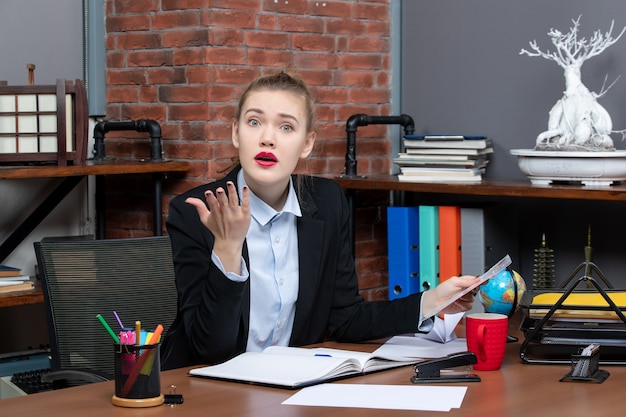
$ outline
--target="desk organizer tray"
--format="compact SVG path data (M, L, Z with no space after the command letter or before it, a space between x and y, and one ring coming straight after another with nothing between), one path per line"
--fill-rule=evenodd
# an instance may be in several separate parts
M532 290L526 292L522 298L520 305L524 315L520 328L526 337L520 347L520 357L525 363L562 364L571 363L571 355L576 354L581 347L594 343L600 344L602 348L601 364L626 365L626 318L622 310L626 310L626 290L602 289L592 277L585 277L573 283L566 289ZM574 291L580 282L587 282L591 284L588 288Z

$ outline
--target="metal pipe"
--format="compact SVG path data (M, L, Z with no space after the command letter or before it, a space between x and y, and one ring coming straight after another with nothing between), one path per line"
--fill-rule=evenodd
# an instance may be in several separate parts
M134 121L101 121L96 124L94 128L94 147L93 154L95 160L104 159L105 155L105 151L104 138L106 133L110 131L124 131L128 130L140 132L148 132L151 140L151 159L156 161L163 160L163 154L161 142L161 129L159 123L154 120L145 119Z
M405 135L413 134L415 130L413 118L409 115L403 114L395 116L372 116L364 114L353 114L348 120L346 124L347 138L347 147L345 161L345 174L341 177L353 178L357 176L356 145L356 133L359 126L365 126L373 124L396 124L404 126Z

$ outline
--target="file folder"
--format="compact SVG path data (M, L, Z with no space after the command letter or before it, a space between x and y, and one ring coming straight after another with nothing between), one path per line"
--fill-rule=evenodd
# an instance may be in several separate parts
M387 207L388 243L388 285L389 299L401 298L420 291L419 272L419 212L418 207Z
M421 205L419 208L419 262L420 291L425 291L438 285L439 261L439 254L438 250L439 240L439 235L438 206L431 206Z
M456 206L439 206L439 283L453 276L457 276L461 275L461 228L460 207Z

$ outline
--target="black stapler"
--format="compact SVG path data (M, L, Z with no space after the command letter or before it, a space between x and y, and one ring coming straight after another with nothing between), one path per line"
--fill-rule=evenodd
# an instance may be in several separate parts
M469 373L452 372L441 375L441 371L453 368L462 367L469 369L471 365L476 364L477 360L475 354L471 352L460 352L443 357L422 362L414 365L414 370L417 374L410 379L414 383L424 383L463 382L480 382L480 376Z

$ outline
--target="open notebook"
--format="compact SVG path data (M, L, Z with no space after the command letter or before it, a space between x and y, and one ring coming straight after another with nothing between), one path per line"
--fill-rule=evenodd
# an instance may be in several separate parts
M221 364L193 369L188 373L195 376L206 377L241 382L254 383L293 389L339 378L359 375L367 373L420 362L423 358L409 358L405 357L401 360L382 357L371 353L323 348L305 348L272 346L267 348L262 352L245 352Z

